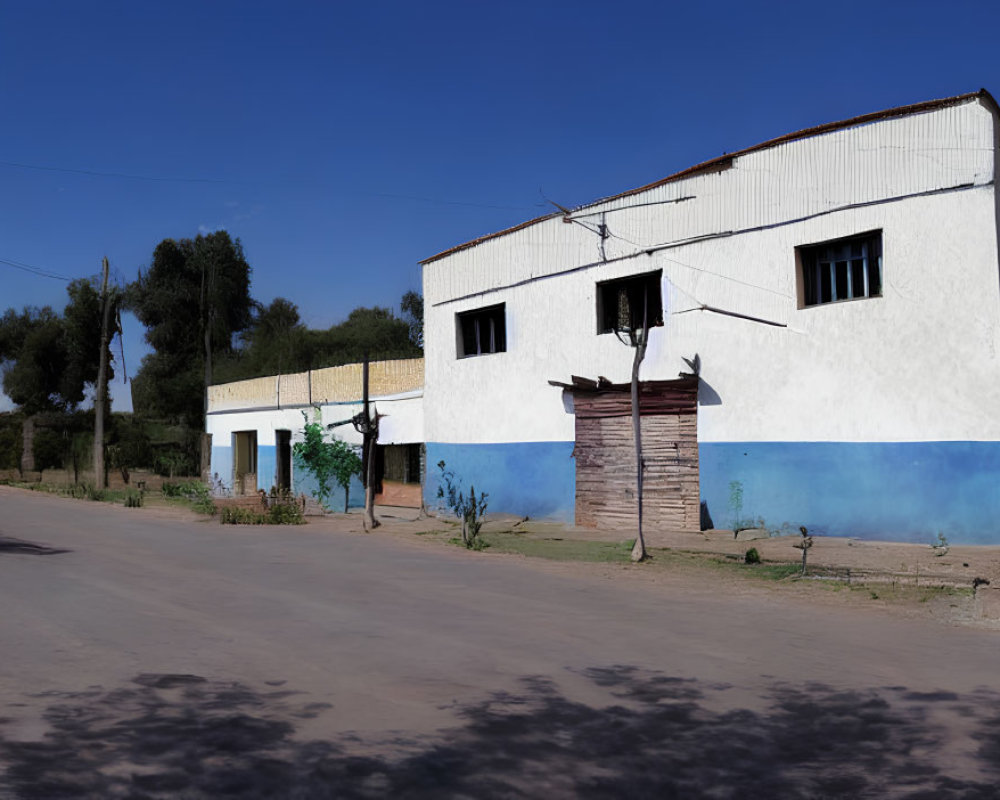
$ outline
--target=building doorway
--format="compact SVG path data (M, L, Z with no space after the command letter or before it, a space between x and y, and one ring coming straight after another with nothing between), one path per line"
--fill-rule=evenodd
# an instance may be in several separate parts
M257 431L242 431L234 433L234 494L241 495L253 494L257 492Z
M377 445L375 470L376 478L376 504L420 508L422 504L422 471L423 449L421 444L401 444L397 445Z
M276 442L276 486L279 492L289 492L291 488L291 430L276 430L275 434Z

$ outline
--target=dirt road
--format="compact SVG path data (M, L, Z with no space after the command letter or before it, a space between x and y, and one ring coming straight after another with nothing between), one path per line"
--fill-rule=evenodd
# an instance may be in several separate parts
M0 763L0 797L702 797L741 798L874 797L993 797L1000 767L1000 694L995 690L1000 634L883 616L861 608L793 603L762 588L721 595L704 582L682 575L675 584L630 579L630 569L542 562L419 545L391 536L331 533L320 526L239 528L0 488L0 542L13 538L67 552L0 547Z

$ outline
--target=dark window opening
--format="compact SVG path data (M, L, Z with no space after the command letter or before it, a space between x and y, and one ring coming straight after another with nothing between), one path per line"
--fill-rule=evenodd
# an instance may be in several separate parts
M276 488L282 492L288 492L291 488L291 430L276 430Z
M663 316L661 287L662 270L626 278L597 283L597 311L598 333L609 333L615 331L637 331L642 329L645 315L649 327L663 326Z
M505 315L505 304L496 305L456 315L458 338L458 358L502 352L506 352Z
M847 300L881 296L882 278L882 237L881 230L857 236L799 248L800 266L801 307L805 307Z

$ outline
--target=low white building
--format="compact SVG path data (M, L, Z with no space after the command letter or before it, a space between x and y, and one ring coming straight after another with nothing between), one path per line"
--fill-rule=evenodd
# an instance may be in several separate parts
M247 380L209 387L206 432L212 437L210 475L217 493L244 495L275 489L310 494L315 487L313 477L297 467L293 452L294 443L302 441L305 422L320 422L334 437L357 447L360 454L361 437L349 420L363 410L362 364L352 364L300 373ZM380 418L376 453L377 503L419 507L421 500L423 421L423 359L406 359L370 363L370 402ZM363 506L363 490L358 480L350 488L351 507ZM343 506L343 491L335 486L329 504L333 510Z
M807 526L818 533L929 541L940 531L954 542L1000 542L1000 366L997 167L998 105L986 91L871 114L794 133L692 167L655 183L563 213L555 213L447 250L423 262L425 314L425 434L429 470L424 497L434 499L438 460L490 498L490 509L599 525L634 525L634 466L627 395L614 387L630 380L633 352L612 329L640 325L643 297L653 326L642 369L647 490L644 494L653 524L726 527L751 520L770 528Z

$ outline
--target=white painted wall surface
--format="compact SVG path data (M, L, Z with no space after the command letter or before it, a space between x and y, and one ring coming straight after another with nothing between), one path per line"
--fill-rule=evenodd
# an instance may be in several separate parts
M305 419L300 408L209 414L206 421L206 431L213 436L213 447L230 447L232 433L253 430L257 432L259 446L275 446L275 431L283 429L292 431L292 443L301 441ZM372 402L379 414L385 415L381 422L379 444L423 443L423 398L419 393L391 399L373 398ZM321 405L320 421L324 425L349 418L361 412L361 402ZM361 437L350 424L331 430L331 436L361 446ZM313 410L306 407L311 422L314 418Z
M887 441L1000 440L998 361L1000 309L992 113L976 102L844 130L748 154L723 173L695 177L606 204L607 208L693 194L695 199L679 204L647 206L607 215L611 232L643 245L763 225L773 227L685 244L648 255L618 238L605 243L610 264L598 262L598 236L560 219L545 221L424 265L426 441L449 443L572 441L575 421L559 389L546 385L549 379L568 381L571 374L626 382L633 353L612 335L596 335L596 282L662 268L667 324L653 331L642 379L668 379L687 369L681 357L700 355L705 389L699 411L700 441ZM883 297L797 309L795 247L874 230L883 230ZM506 303L507 353L456 359L455 314L499 302ZM779 329L703 311L679 312L706 304L787 324ZM553 278L540 276L577 269Z

